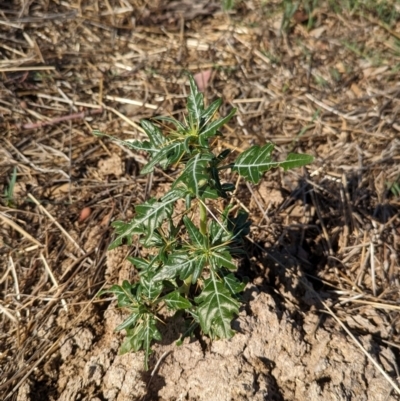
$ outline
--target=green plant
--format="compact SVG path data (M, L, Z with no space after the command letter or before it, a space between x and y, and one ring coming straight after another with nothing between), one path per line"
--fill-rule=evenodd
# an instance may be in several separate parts
M400 177L398 177L396 181L392 182L387 182L386 184L389 191L396 197L400 197Z
M222 0L222 7L224 11L230 11L234 8L235 2L235 0Z
M14 191L16 183L17 177L17 171L16 167L14 167L9 184L6 188L4 192L4 196L6 205L8 207L14 207Z
M290 153L284 161L273 161L271 155L275 145L251 146L230 163L230 149L214 154L218 137L222 136L220 129L235 115L236 109L232 109L226 117L214 118L223 100L217 99L205 109L202 94L198 90L193 78L189 75L190 91L187 101L187 115L183 122L167 117L159 117L155 120L171 126L164 135L158 124L145 120L140 121L149 141L123 142L126 146L150 154L149 162L142 168L141 174L151 173L157 165L164 169L172 168L179 173L170 190L159 199L152 198L135 207L136 216L129 222L117 221L113 223L117 235L109 249L116 248L123 243L132 244L133 237L137 236L142 246L148 249L149 257L128 257L140 274L140 280L134 283L124 282L120 285L115 285L103 292L115 294L119 306L129 310L129 316L116 330L126 330L127 335L121 347L121 353L144 349L146 370L153 340L162 340L158 325L161 321L160 313L165 307L183 316L187 322L186 335L191 334L196 327L200 327L202 332L212 338L230 338L234 333L231 327L231 320L239 313L240 295L246 285L235 277L236 264L234 258L242 253L243 237L249 233L250 224L247 213L240 211L233 213L231 203L216 215L209 207L210 203L220 198L226 201L235 187L232 183L222 182L221 173L230 169L254 184L259 182L264 172L279 166L286 170L309 163L314 159L308 155ZM184 211L178 209L179 200L185 200ZM96 135L105 135L97 131Z
M282 4L283 8L283 14L282 18L281 27L280 28L281 32L288 33L290 26L291 20L294 15L298 9L299 7L299 2L294 2L291 0L284 0Z

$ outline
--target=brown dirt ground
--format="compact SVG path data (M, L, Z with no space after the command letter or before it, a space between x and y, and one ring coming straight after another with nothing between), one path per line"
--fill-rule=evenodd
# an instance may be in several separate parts
M386 24L370 9L336 12L321 0L309 16L302 8L290 19L284 21L281 1L241 1L232 13L223 13L219 1L172 1L100 0L44 1L13 0L0 5L0 195L6 192L15 168L17 179L13 194L0 200L0 399L25 401L66 400L118 401L143 400L399 400L399 259L400 237L399 195L388 187L400 181L400 137L400 22L398 16ZM240 183L234 201L251 211L254 223L247 246L250 257L241 264L238 275L251 277L240 316L232 323L239 333L230 341L189 340L177 348L179 321L163 327L164 341L155 345L148 372L143 372L143 354L117 355L123 335L112 332L125 315L111 299L96 299L97 290L124 279L135 280L136 274L125 258L141 249L123 247L107 253L112 236L111 221L131 218L134 204L153 194L161 194L172 180L158 170L150 180L138 174L146 155L137 155L104 138L93 137L94 128L123 139L143 137L137 125L141 118L162 114L180 116L188 89L184 71L211 71L211 78L204 91L207 102L223 96L222 115L234 105L239 113L225 129L224 145L243 149L251 143L275 142L277 154L292 151L312 153L317 159L311 167L284 174L279 170L267 175L258 187Z

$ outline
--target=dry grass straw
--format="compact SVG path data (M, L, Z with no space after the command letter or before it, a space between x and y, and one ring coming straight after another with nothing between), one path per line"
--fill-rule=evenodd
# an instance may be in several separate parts
M317 27L309 30L292 20L288 33L281 33L282 13L278 5L271 2L262 12L252 0L241 6L241 13L227 17L212 5L202 8L171 9L175 3L150 4L146 2L107 1L27 2L14 0L0 14L1 48L4 56L0 62L0 194L7 190L12 169L17 168L17 182L11 201L4 198L0 207L0 339L0 363L2 367L0 393L8 394L25 380L35 367L44 367L62 335L83 319L96 321L95 311L85 309L103 282L105 253L111 236L109 221L115 218L126 218L131 203L145 193L146 181L137 176L145 156L135 155L106 140L93 137L91 131L97 129L127 140L143 136L138 120L158 114L179 115L187 89L183 70L196 71L213 68L211 79L205 91L207 102L223 95L222 115L234 104L239 113L226 129L224 140L232 150L244 149L252 142L273 141L281 153L292 150L313 153L318 159L302 176L297 172L284 177L277 172L270 175L262 194L262 188L239 188L234 199L254 214L253 241L265 245L271 254L288 255L329 289L335 314L342 322L358 314L375 321L375 340L398 345L400 329L398 315L400 221L399 200L387 187L400 180L400 127L396 120L400 107L399 77L400 53L394 38L400 27L377 24L376 18L334 14L322 3L315 12ZM156 173L152 183L154 193L168 178ZM271 205L269 194L283 191L286 200ZM79 222L79 213L86 206L93 212L88 220ZM102 162L115 156L120 165L101 168ZM370 330L353 320L351 330Z

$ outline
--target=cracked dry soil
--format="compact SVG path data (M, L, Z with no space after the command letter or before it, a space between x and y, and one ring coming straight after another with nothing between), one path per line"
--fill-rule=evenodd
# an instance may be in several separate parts
M357 346L338 330L337 325L329 324L329 320L318 312L310 295L306 292L302 298L312 305L307 313L301 312L276 291L262 291L254 285L249 285L245 295L248 301L233 324L238 333L231 339L206 343L197 339L187 339L182 346L176 346L174 342L178 336L174 328L165 329L163 344L155 344L149 373L143 371L143 353L117 355L122 336L114 334L114 329L123 319L123 314L110 303L102 318L90 318L63 338L60 349L44 367L48 383L27 381L19 390L17 401L35 401L40 399L40 387L46 387L45 396L49 400L68 401L75 400L108 401L171 400L210 401L263 400L274 401L293 400L302 401L315 400L336 401L340 400L379 401L394 400L390 386ZM393 373L395 357L391 350L377 345L369 333L358 337L367 351L378 359L388 373ZM88 310L92 317L97 315ZM322 328L321 319L325 322Z

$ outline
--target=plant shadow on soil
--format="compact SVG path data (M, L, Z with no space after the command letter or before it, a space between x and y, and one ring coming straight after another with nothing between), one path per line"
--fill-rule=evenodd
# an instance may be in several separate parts
M318 246L308 249L310 262L305 261L301 262L291 253L290 249L297 240L300 230L298 225L285 227L286 237L293 241L291 246L285 240L277 241L274 246L266 247L261 242L255 244L246 239L244 246L248 256L240 259L238 269L235 274L238 279L249 281L250 287L246 289L242 295L242 308L246 311L247 315L251 315L250 302L255 300L254 285L259 293L264 292L272 296L277 306L275 312L279 320L287 309L286 295L298 306L290 311L291 317L298 329L302 331L303 316L299 309L304 313L313 306L321 307L320 303L316 297L311 295L300 282L305 279L318 293L323 287L320 280L306 277L306 271L313 274L326 263L326 258L320 257L323 252ZM165 377L158 373L156 356L152 354L149 361L150 371L142 371L142 379L147 384L148 392L140 401L149 401L157 398L161 389L166 385ZM165 324L159 327L163 338L159 345L170 345L179 339L183 325L183 317L172 316L165 319ZM200 343L204 356L210 351L211 341L200 333L200 329L195 329L190 342L196 341ZM268 384L273 390L277 401L284 401L284 396L280 392L278 383L271 374ZM307 230L305 235L312 243L319 234L318 230ZM275 362L266 358L260 358L260 362L264 364L268 370L273 369ZM242 332L240 321L234 320L231 325L235 331ZM301 180L299 186L292 193L304 192L307 185ZM284 294L279 291L280 287L284 288ZM167 358L170 352L162 357ZM293 196L293 201L299 199Z
M275 312L279 321L285 312L289 313L295 328L303 333L304 318L307 313L314 313L319 310L325 310L320 300L328 300L333 303L338 302L339 295L329 285L319 278L326 267L335 269L341 263L333 256L338 250L339 235L332 235L330 246L334 254L329 256L328 246L321 236L323 230L319 220L321 216L330 231L341 231L346 223L345 218L338 207L332 215L332 207L338 199L334 199L338 189L332 187L332 183L328 181L323 189L330 195L326 198L320 194L318 202L323 204L321 211L322 215L315 214L305 225L296 223L287 225L272 244L267 246L262 242L253 243L246 239L245 246L248 256L240 260L236 276L240 279L248 278L250 284L254 284L260 293L264 292L272 296L277 306ZM284 198L288 200L287 204L301 202L303 207L311 206L316 199L304 194L311 190L305 179L301 179L298 185L290 194L285 193ZM149 390L143 401L154 399L165 385L165 378L156 371L152 374L151 370L143 373L143 380L148 384ZM162 329L163 333L162 345L168 345L178 340L179 336L179 320L172 317L167 319ZM251 316L250 302L254 300L254 287L245 290L242 297L243 301L242 308ZM210 349L210 342L197 330L191 341L199 341L204 354ZM378 205L376 208L367 208L372 218L376 216L377 210L389 212L389 216L393 216L393 211L388 210L386 205ZM279 385L273 383L273 375L269 386L275 387L276 400L280 401L284 399L283 395L279 396ZM259 359L270 371L275 362L265 358ZM376 344L370 352L378 359L380 351L380 345ZM320 312L319 325L323 325L329 315ZM231 326L237 331L241 332L240 322L234 321ZM156 366L157 361L153 355L150 359L150 366ZM329 382L330 378L319 380L322 387ZM369 334L368 331L358 331L360 335ZM353 182L353 177L349 177L348 182ZM399 354L395 357L399 361Z
M339 297L334 289L321 280L325 268L342 268L338 259L329 255L327 251L327 245L321 237L322 230L318 216L314 215L306 224L302 225L297 222L286 225L280 224L281 231L276 233L276 241L253 243L246 239L245 247L249 256L240 260L237 276L240 280L247 276L252 287L244 291L242 307L250 317L252 313L250 302L254 300L254 285L259 293L266 293L272 297L276 305L274 312L279 321L285 313L290 315L293 326L304 335L304 319L307 313L316 313L324 309L320 299L336 303ZM159 373L157 363L162 359L169 358L170 351L160 357L159 353L151 354L149 364L151 370L141 372L141 377L147 388L147 393L139 400L146 401L158 399L160 392L167 384L166 377ZM345 225L345 220L340 208L332 208L336 201L334 194L338 193L337 188L333 187L330 181L323 188L330 196L319 195L318 202L322 204L321 211L327 229L331 232L335 229L342 230ZM166 317L160 328L163 340L157 344L168 347L179 339L183 325L183 319L178 317ZM303 208L309 206L313 203L312 197L299 195L311 190L305 180L300 180L298 186L289 194L285 193L284 198L288 199L287 206L299 202ZM57 393L56 382L46 381L36 381L32 387L32 394L37 394L36 399L41 400L51 392ZM378 212L387 220L396 211L385 204L376 206L363 204L363 213L376 218ZM281 401L285 399L277 381L273 375L268 375L268 385L274 392L276 401ZM197 329L191 341L200 343L204 355L210 351L210 342ZM368 351L379 361L382 348L379 333L374 333L374 344ZM275 361L261 356L260 362L265 365L267 372L274 369ZM102 319L109 303L105 302L96 306L96 314ZM331 235L331 246L334 253L338 250L339 235ZM240 321L236 320L231 324L236 331L241 332ZM324 325L328 315L320 313L319 325ZM321 388L329 382L330 377L318 379ZM357 330L358 336L371 334L366 330ZM396 349L393 349L397 362L400 363L400 356ZM348 182L352 183L353 178L349 177ZM257 392L257 385L256 381L254 387ZM98 334L99 339L103 333Z

